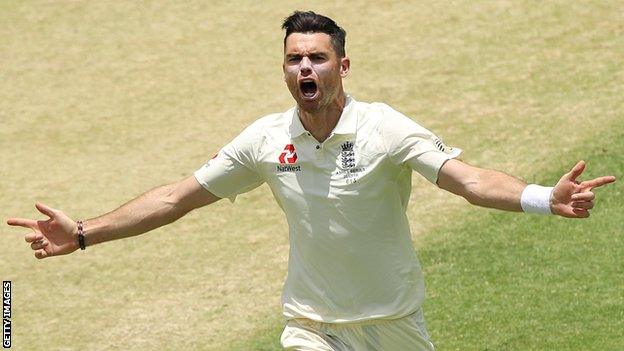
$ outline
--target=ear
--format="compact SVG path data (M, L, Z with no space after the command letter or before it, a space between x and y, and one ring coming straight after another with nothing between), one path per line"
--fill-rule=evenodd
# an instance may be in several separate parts
M340 75L343 79L344 78L348 75L350 68L350 61L349 57L345 56L346 57L341 58L340 63Z

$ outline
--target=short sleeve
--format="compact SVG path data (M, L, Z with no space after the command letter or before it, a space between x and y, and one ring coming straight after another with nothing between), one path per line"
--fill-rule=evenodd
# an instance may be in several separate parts
M257 124L252 124L229 143L222 148L213 158L195 172L194 175L198 182L206 189L215 195L221 198L228 198L233 202L238 194L247 192L261 185L264 181L260 174L256 171L256 157L261 139L261 134Z
M385 146L389 157L392 162L396 164L406 164L414 170L418 172L433 184L437 184L438 173L443 164L450 159L455 158L461 154L461 149L451 147L447 146L433 133L407 117L388 106L384 104L379 104L383 114L380 124L380 129Z

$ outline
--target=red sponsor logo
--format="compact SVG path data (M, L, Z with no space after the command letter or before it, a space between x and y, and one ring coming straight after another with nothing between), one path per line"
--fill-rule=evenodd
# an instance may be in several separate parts
M282 152L279 157L279 162L282 164L287 164L285 163L291 164L295 163L297 159L297 155L295 151L295 148L293 144L287 144Z

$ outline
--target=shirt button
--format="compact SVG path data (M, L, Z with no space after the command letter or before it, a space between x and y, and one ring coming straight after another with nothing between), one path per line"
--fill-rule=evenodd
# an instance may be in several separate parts
M316 148L317 150L320 149L320 145L317 145Z

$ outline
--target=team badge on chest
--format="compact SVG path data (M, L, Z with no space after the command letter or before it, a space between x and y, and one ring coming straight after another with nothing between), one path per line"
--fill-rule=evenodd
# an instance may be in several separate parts
M355 153L353 149L355 144L351 141L345 141L341 146L341 153L340 155L342 168L346 170L346 169L350 169L355 167Z
M345 184L352 184L357 182L362 171L364 171L365 167L356 167L356 158L354 148L354 141L346 141L340 145L341 150L337 161L337 169L331 174Z

